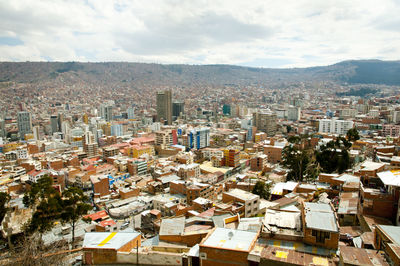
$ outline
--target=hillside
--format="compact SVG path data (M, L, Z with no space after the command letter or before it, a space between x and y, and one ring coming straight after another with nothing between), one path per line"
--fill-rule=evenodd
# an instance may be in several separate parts
M333 65L317 67L284 69L254 68L229 65L172 65L116 62L96 63L65 62L0 62L0 82L10 81L24 83L45 83L59 81L66 83L84 82L98 84L121 84L125 83L142 85L157 86L167 85L176 86L188 86L201 84L218 86L226 84L239 85L247 85L256 84L261 85L283 83L329 81L344 83L400 85L400 61L354 60L337 63Z

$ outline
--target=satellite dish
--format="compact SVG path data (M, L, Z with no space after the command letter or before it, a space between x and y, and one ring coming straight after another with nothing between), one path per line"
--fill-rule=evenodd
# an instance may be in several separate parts
M232 238L234 234L231 230L228 234L229 239L233 239Z

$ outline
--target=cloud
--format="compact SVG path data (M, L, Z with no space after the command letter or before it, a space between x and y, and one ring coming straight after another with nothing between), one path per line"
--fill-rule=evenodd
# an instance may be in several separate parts
M287 0L283 1L265 0L247 2L236 0L193 1L169 0L130 1L126 0L73 0L69 1L53 0L15 0L11 1L0 0L0 60L16 61L37 60L72 61L125 61L167 63L210 64L240 64L250 66L277 67L295 67L331 64L341 60L363 58L399 59L400 49L399 22L396 18L400 11L400 5L394 0L381 0L378 5L375 0L329 0L325 1L303 0Z

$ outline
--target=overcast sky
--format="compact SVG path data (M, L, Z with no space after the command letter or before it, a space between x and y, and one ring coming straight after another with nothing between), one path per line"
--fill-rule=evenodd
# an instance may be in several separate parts
M400 59L400 0L283 0L211 1L189 0L152 1L73 0L64 1L54 0L0 0L0 61L117 61L196 64L232 64L261 67L298 67L333 64L339 61L351 59L375 59L396 60Z

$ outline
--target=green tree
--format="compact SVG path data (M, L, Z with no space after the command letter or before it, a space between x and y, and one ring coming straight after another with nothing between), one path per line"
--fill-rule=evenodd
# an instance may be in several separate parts
M349 129L346 134L348 140L351 141L355 141L360 139L359 133L356 127Z
M24 196L23 201L26 207L31 207L34 211L30 220L25 226L25 230L29 235L35 232L39 232L41 236L45 232L50 230L54 227L56 219L59 219L62 208L62 200L59 191L52 187L52 178L46 175L41 178L35 183L33 183L30 191L26 192Z
M293 145L288 145L283 148L282 155L282 165L286 167L290 170L287 176L287 179L290 180L302 181L304 177L306 169L310 159L310 155L308 151L300 149L292 144Z
M10 198L9 194L4 192L0 192L0 225L2 221L7 212L8 208L7 207L7 203L9 202Z
M271 185L270 183L266 183L262 181L257 181L256 185L255 186L252 191L252 193L260 196L260 198L267 199L267 201L270 197L271 193L270 191Z
M315 152L316 159L320 166L323 171L327 173L331 173L337 171L338 173L342 173L346 170L351 167L350 157L348 151L352 144L345 138L340 136L334 141L332 140L325 145L321 146L319 151Z
M61 213L61 219L63 223L70 223L72 230L72 244L74 243L75 237L75 227L77 222L81 219L83 215L87 215L88 211L92 209L92 205L85 203L88 201L88 197L83 193L82 189L75 187L70 187L63 192L63 196L62 203L63 209ZM84 221L88 221L85 218Z

